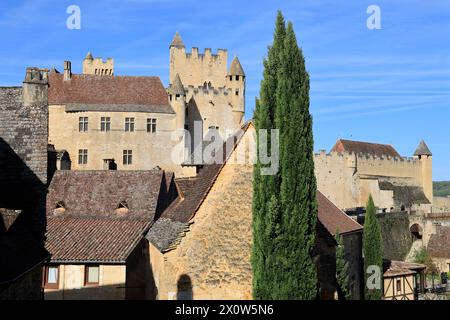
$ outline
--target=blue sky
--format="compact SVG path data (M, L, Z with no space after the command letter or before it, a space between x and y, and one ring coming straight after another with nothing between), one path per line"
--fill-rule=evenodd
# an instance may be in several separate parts
M238 55L247 75L247 118L251 117L262 74L262 60L272 39L276 9L281 9L287 19L293 22L311 77L311 111L314 117L315 150L330 149L338 138L393 144L402 155L411 156L422 137L427 142L434 155L434 180L450 180L450 145L449 138L450 116L450 2L433 0L347 0L342 2L323 0L248 1L106 0L86 1L70 0L28 0L24 1L0 1L0 37L2 41L0 52L0 86L20 85L27 66L56 67L62 70L63 60L70 60L75 73L81 72L81 62L89 49L96 56L115 57L117 75L158 75L167 86L168 71L168 46L175 32L180 32L187 47L212 48L227 48L231 57ZM81 8L81 30L66 29L66 8L73 3ZM381 9L381 30L370 30L366 27L367 7L376 3Z

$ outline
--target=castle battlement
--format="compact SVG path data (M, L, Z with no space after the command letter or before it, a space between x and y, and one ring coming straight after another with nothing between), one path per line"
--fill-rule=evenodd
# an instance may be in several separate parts
M205 48L204 52L203 53L199 53L199 48L197 47L193 47L190 52L186 52L185 54L187 59L199 59L197 60L211 59L216 60L221 59L225 59L226 61L228 51L225 49L219 49L218 48L217 53L212 53L212 52L211 48Z
M203 87L205 86L196 86L190 85L186 87L185 88L187 94L196 95L201 94L208 95L212 94L213 95L224 95L226 96L231 95L233 89L224 87L216 88L215 88L211 86Z

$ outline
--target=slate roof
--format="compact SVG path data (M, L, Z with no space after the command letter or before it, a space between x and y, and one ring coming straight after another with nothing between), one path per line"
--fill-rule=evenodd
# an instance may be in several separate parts
M432 153L427 145L424 140L421 140L421 141L414 154L416 156L425 155L432 156Z
M362 231L363 227L358 223L341 210L335 205L323 194L319 191L317 191L318 213L318 219L331 235L335 236L337 230L339 230L339 234L344 234Z
M49 80L48 99L50 105L67 105L67 111L110 111L170 113L174 113L168 101L167 93L159 77L129 76L106 76L77 74L73 74L70 80L64 80L64 75L56 72L49 72Z
M391 182L387 181L379 181L380 190L390 190L394 192L394 196L393 196L395 204L398 206L404 205L406 207L410 207L414 204L430 204L429 200L423 192L423 188L414 186L395 185Z
M48 217L47 222L47 233L46 248L52 255L51 262L68 263L98 262L107 263L125 263L129 255L139 242L143 239L143 235L148 229L150 222L145 219L119 219L103 218L81 217Z
M390 145L372 143L355 141L339 139L331 150L332 152L345 153L343 152L352 153L360 154L358 153L374 155L380 157L385 156L396 157L401 158L401 155Z
M173 82L170 86L169 91L170 94L175 95L185 95L186 93L180 77L178 73L177 73Z
M234 75L245 76L245 73L241 64L238 58L239 57L235 57L232 62L230 66L229 76L230 75Z
M145 218L151 221L165 208L167 193L167 185L173 177L172 173L165 174L163 170L139 171L63 171L56 172L49 187L47 199L47 215L53 215L57 204L62 204L65 209L64 216L73 216L116 217L116 210L121 202L126 203L129 210L126 214L126 217L137 218L135 217Z
M450 259L450 227L446 226L439 226L436 231L436 233L431 235L428 245L428 250L430 254L433 258L445 258Z
M170 45L170 47L185 48L185 46L180 35L178 31L177 31Z

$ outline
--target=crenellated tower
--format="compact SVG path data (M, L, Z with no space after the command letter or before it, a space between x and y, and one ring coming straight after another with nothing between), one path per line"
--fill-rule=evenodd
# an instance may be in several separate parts
M422 139L413 156L421 162L422 174L422 183L424 192L430 202L433 203L433 188L432 165L432 153L423 139Z
M114 75L114 60L113 58L109 58L105 61L104 62L102 58L93 58L93 57L90 51L88 53L83 61L83 74L100 75Z
M182 87L185 93L186 109L184 114L186 127L191 131L194 127L194 122L202 122L203 135L213 128L218 130L224 138L241 127L244 121L245 107L245 74L239 59L235 56L228 70L228 51L220 48L215 55L208 47L203 53L199 53L198 48L193 47L190 53L186 52L186 47L178 31L170 44L170 64L169 79L170 83L168 91L170 95L171 88ZM172 100L174 110L179 110L183 114L176 100ZM181 119L176 121L181 124Z

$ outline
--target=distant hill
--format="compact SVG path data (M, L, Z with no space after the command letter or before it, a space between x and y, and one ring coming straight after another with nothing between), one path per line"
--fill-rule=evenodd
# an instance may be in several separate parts
M450 196L450 181L441 181L439 182L434 182L433 185L434 192L434 196L441 197L446 197Z

